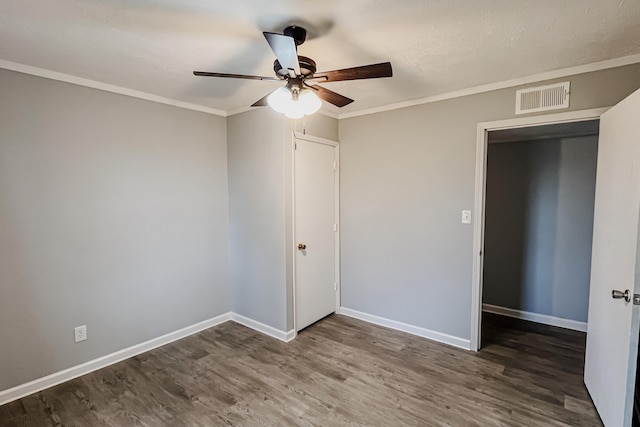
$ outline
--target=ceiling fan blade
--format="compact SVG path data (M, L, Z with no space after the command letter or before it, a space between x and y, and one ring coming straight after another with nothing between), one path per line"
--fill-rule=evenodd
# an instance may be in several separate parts
M194 71L193 74L197 76L206 76L215 77L234 78L245 79L260 80L264 80L279 81L280 79L273 77L258 76L248 75L237 74L219 73L212 72Z
M332 104L338 107L343 107L355 101L354 100L327 89L318 85L304 85L315 91L316 95L323 100Z
M313 78L310 80L319 80L325 82L329 82L351 80L377 78L388 77L392 77L393 73L390 61L385 63L374 64L337 70L325 72L315 73Z
M277 58L280 64L284 69L289 70L289 74L294 74L290 77L295 77L301 74L301 72L298 60L296 44L292 37L281 34L267 32L263 32L263 34Z
M251 107L257 107L266 106L268 105L267 98L275 91L272 91L257 101L252 104Z

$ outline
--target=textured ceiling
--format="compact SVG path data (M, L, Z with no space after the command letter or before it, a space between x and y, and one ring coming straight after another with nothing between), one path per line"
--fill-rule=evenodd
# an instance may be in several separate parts
M439 0L352 0L232 0L1 0L0 5L0 59L50 70L229 112L246 107L281 84L276 82L221 79L192 76L192 70L198 70L271 76L274 57L261 31L280 32L288 23L307 27L309 37L298 53L315 59L321 71L387 61L393 62L394 78L328 83L324 86L354 99L354 103L340 110L332 106L325 107L328 111L346 113L531 75L640 53L640 0Z

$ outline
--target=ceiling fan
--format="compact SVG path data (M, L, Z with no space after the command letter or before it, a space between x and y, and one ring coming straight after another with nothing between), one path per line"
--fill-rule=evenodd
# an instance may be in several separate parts
M391 77L392 71L391 63L387 62L324 72L316 72L316 64L313 59L297 55L297 46L303 44L306 38L306 30L298 26L289 26L284 29L283 34L268 32L262 32L277 58L274 62L274 69L276 77L271 77L198 71L192 72L197 76L204 76L258 80L283 81L287 82L286 86L276 89L250 106L255 107L268 105L291 118L300 118L304 115L312 114L320 108L323 100L338 107L343 107L350 104L353 100L316 84L309 83L319 83L374 78Z

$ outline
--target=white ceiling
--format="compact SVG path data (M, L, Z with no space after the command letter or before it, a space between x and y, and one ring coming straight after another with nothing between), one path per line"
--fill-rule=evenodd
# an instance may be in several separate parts
M640 1L636 0L356 0L230 0L1 0L0 5L0 59L54 71L229 112L246 107L281 84L273 82L194 77L193 70L273 76L273 54L260 32L267 31L280 32L288 23L306 27L310 35L306 43L299 47L299 54L313 58L321 71L391 61L394 71L393 78L329 83L323 86L357 100L346 108L324 107L332 113L347 113L472 87L610 59L640 54Z

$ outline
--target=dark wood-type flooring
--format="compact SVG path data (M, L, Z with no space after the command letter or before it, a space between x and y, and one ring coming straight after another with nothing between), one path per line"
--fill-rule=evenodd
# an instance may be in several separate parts
M484 348L478 353L469 352L339 315L333 315L307 328L291 343L286 344L232 322L227 323L0 407L0 425L59 426L192 426L237 425L242 426L285 425L458 426L602 426L582 381L585 334L491 315L484 318Z

